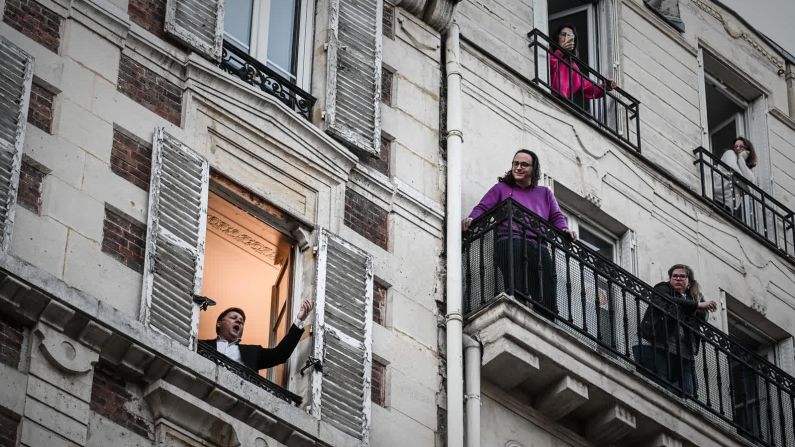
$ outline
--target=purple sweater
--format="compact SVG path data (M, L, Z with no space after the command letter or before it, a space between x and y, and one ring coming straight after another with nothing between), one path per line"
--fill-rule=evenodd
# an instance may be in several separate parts
M488 191L470 213L469 217L475 219L496 206L503 201L511 197L519 203L531 210L543 218L547 220L559 229L564 230L568 229L568 223L566 218L561 211L556 199L554 195L550 189L544 186L537 186L534 188L523 188L519 186L512 186L502 182L498 182Z

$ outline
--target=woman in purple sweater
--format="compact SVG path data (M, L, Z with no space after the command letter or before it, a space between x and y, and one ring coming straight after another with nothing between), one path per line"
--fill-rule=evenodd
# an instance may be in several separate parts
M551 223L559 229L569 234L572 239L577 239L576 232L569 229L567 219L563 214L552 191L544 186L539 186L540 168L538 157L534 152L521 148L514 155L511 167L483 197L463 222L463 230L467 231L472 221L509 198L513 198L517 202ZM521 231L516 231L513 241L509 241L505 235L498 237L494 253L495 262L501 271L506 292L509 288L509 273L508 257L509 249L513 250L514 268L514 295L518 297L523 295L541 304L543 313L552 318L556 312L556 281L555 268L548 249L543 244L541 249L542 275L539 279L538 270L533 261L538 259L538 242L530 232L524 238Z

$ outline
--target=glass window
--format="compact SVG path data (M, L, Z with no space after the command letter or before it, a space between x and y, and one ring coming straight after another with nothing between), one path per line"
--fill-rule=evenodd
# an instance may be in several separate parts
M298 33L300 25L301 0L236 0L225 4L225 38L244 51L291 81L296 82L298 69Z

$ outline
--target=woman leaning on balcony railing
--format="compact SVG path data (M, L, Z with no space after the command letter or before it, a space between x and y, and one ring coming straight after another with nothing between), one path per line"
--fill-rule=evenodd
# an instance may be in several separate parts
M751 191L743 185L743 181L735 181L736 176L740 176L750 183L755 185L755 176L753 170L757 163L757 157L752 143L741 135L735 138L731 148L724 151L720 159L722 163L731 169L727 172L723 166L718 167L720 174L714 173L713 178L714 198L732 215L751 226L753 219L754 203L750 196Z
M494 252L494 260L501 272L505 291L509 290L510 277L509 250L513 252L513 265L514 291L529 297L542 305L542 312L553 318L556 304L556 282L555 267L545 243L539 241L537 236L531 230L516 224L521 221L517 219L509 224L514 228L513 239L509 241L507 226L497 229L498 236ZM537 154L529 150L521 149L514 154L511 167L483 197L462 224L463 231L467 231L473 220L510 198L547 220L559 229L569 234L574 239L578 238L576 232L569 229L567 220L561 211L555 196L549 188L538 185L540 174L540 165ZM538 265L533 261L539 259L539 246L541 252L542 278L538 278ZM543 287L539 288L539 282L543 283Z
M570 101L574 94L581 90L585 99L594 99L604 97L605 90L612 91L616 86L616 82L611 80L606 84L595 84L581 75L583 73L577 63L571 59L571 55L578 56L576 28L570 24L563 24L556 33L558 45L565 50L557 49L549 55L550 73L550 85L554 91Z

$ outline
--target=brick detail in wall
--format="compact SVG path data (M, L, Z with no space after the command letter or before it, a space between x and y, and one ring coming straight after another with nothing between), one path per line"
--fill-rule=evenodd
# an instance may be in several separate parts
M386 403L386 366L374 359L372 363L371 386L371 401L383 407Z
M100 364L95 367L93 378L90 406L91 410L132 431L146 438L152 438L150 425L144 418L129 411L127 405L133 400L133 396L127 389L125 381L106 366Z
M27 120L31 124L43 130L48 133L52 133L52 129L54 102L56 94L38 83L34 82L32 85L31 90Z
M6 0L3 21L13 28L37 42L57 54L60 42L60 18L56 13L35 0Z
M105 208L105 217L103 225L102 251L109 254L131 269L143 273L146 233L146 226L106 203Z
M17 415L4 407L0 406L0 447L15 447L17 443L19 424L21 418Z
M0 312L0 362L15 368L19 366L24 338L24 327L16 321L12 320Z
M381 102L387 105L393 105L393 87L395 72L391 70L386 67L382 67L381 78Z
M395 7L390 3L385 1L383 4L382 27L382 34L390 39L394 39L395 35L394 33L395 13Z
M345 201L344 224L380 247L386 250L388 249L388 212L360 194L354 191L350 188L346 188Z
M182 94L180 87L135 61L126 55L122 54L119 67L119 74L117 90L175 125L179 126L181 118Z
M20 174L17 202L19 205L39 215L42 203L42 181L49 171L41 165L30 159L23 156Z
M132 22L140 26L155 35L161 38L165 38L165 30L166 0L130 0L128 4L128 13Z
M385 325L386 309L387 286L378 281L374 281L373 286L373 321L381 325Z
M127 180L144 190L148 191L150 180L152 147L151 143L139 138L128 131L114 124L114 129L111 156L111 169L114 173Z
M381 173L387 176L391 176L391 156L392 140L383 135L381 138L381 146L378 156L362 151L354 151L361 163L372 168Z

